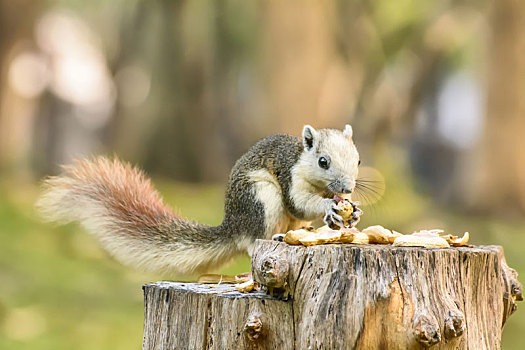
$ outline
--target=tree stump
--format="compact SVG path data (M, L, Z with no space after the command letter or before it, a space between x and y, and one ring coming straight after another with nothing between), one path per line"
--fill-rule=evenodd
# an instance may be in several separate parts
M292 303L271 296L261 291L249 293L239 293L232 284L211 285L198 283L163 282L144 285L145 303L145 317L143 349L294 349Z
M521 289L516 272L506 265L501 246L490 246L438 249L376 245L333 244L307 247L289 245L281 242L257 240L252 259L252 274L263 290L244 294L238 292L230 285L211 286L197 283L160 282L144 286L146 306L143 349L152 349L416 349L430 347L437 349L500 349L502 327L510 314L516 310L516 300L522 300Z

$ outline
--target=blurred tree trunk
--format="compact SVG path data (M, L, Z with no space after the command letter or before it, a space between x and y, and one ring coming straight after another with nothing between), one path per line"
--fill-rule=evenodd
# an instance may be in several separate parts
M327 73L334 58L336 49L333 38L334 3L308 0L303 2L285 1L267 1L261 6L262 18L264 26L260 45L263 49L262 65L264 74L262 78L266 87L267 105L266 125L271 123L273 132L278 130L293 134L299 135L303 124L311 124L317 127L337 126L331 118L320 114L321 97L326 81Z
M191 103L184 100L183 87L184 72L182 67L183 51L183 34L182 19L183 1L159 1L156 15L158 23L155 29L157 40L155 48L158 52L151 63L152 73L152 78L155 83L152 88L152 117L157 120L147 142L144 161L146 168L152 171L178 177L179 179L186 180L190 179L192 174L196 172L195 158L187 150L187 138L184 128L183 120L185 103Z
M148 119L143 117L145 106L143 105L131 110L122 106L122 88L117 80L117 99L113 115L103 132L102 139L109 149L115 149L121 157L135 161L142 147L141 143L137 142L148 128L145 121ZM116 77L121 69L130 64L143 63L147 61L144 57L137 57L139 52L149 52L143 45L148 39L148 31L143 30L151 24L147 21L151 19L151 10L152 6L142 1L138 1L134 5L122 10L123 14L119 26L119 48L118 53L108 64L114 78Z
M18 153L11 147L17 147L17 143L12 134L13 130L11 123L19 122L11 115L7 112L6 101L9 96L7 91L9 65L12 58L12 50L16 43L22 40L27 40L26 44L32 41L33 26L42 4L29 0L0 0L0 168L4 167L8 163L13 161L12 154ZM27 133L22 136L27 138Z
M486 124L483 145L483 171L480 175L480 179L475 206L477 209L517 212L525 212L525 157L523 153L525 148L525 22L523 17L525 13L525 1L519 0L500 0L494 1L490 20L493 31L489 44L490 59L487 114Z
M239 151L239 141L243 138L239 135L235 109L232 102L235 98L234 89L237 79L234 67L243 65L233 61L239 54L235 40L235 33L227 26L236 21L227 13L225 1L210 2L162 1L158 9L159 24L156 31L158 40L157 55L150 64L153 71L153 112L157 120L148 140L144 158L144 163L149 170L187 181L225 181L233 162L231 154Z

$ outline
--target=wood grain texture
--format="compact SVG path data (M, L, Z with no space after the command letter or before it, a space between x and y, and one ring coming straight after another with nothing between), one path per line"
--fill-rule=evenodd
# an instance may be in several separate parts
M246 294L238 293L232 285L209 286L195 283L160 282L144 286L146 304L143 349L418 349L431 347L435 349L499 349L503 324L516 308L516 301L522 300L522 290L515 271L507 266L501 247L489 246L436 249L382 245L366 245L332 244L308 247L294 246L275 241L259 240L256 244L252 261L253 278L263 286L263 291Z
M344 245L332 244L308 247L292 246L280 242L266 241L257 241L252 260L253 277L265 287L268 274L273 278L268 289L272 292L272 286L282 284L286 285L279 292L293 301L293 308L296 349L415 349L427 347L438 349L497 349L500 345L505 306L505 295L515 294L508 299L519 300L521 286L514 275L514 282L506 282L503 274L502 251L501 247L486 247L434 249L410 247L394 247L387 245ZM268 261L286 261L290 265L274 270ZM280 283L275 276L277 270L289 272L279 277ZM514 285L515 292L510 292L506 284Z
M213 288L206 284L170 282L163 281L144 286L145 304L145 316L143 349L275 349L279 348L293 349L293 327L291 303L274 298L262 292L246 293L239 293L232 284L217 285Z

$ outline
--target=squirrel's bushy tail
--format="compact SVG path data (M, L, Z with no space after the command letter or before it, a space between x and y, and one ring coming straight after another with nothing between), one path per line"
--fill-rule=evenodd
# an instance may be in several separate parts
M230 242L222 231L222 226L212 227L195 223L181 218L163 203L159 194L140 170L116 159L112 160L102 157L98 157L90 160L78 160L72 165L64 167L63 175L48 178L44 184L44 192L37 203L37 208L46 220L62 223L78 221L91 233L98 237L103 246L118 260L125 264L136 266L150 271L183 274L200 273L228 261L237 251L235 245Z

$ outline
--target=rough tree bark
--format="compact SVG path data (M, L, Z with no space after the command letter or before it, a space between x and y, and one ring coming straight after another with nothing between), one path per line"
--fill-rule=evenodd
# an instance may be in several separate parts
M432 347L439 349L494 349L500 347L502 327L516 307L515 300L521 300L521 288L515 272L506 265L501 247L491 246L467 248L433 249L398 247L375 245L325 245L309 247L294 246L272 241L257 241L252 260L252 273L264 290L242 295L230 285L211 286L194 283L160 282L145 286L145 312L144 349L202 348L207 349L414 349Z

